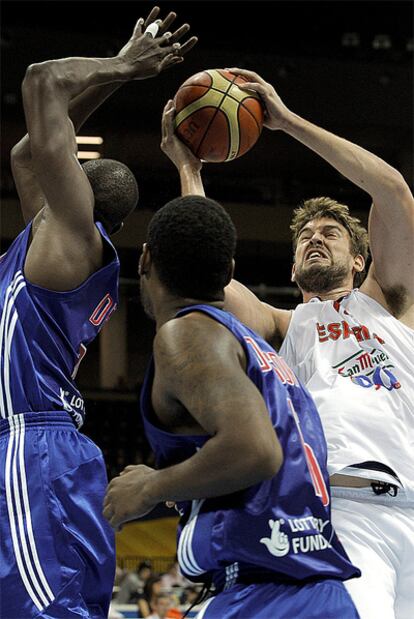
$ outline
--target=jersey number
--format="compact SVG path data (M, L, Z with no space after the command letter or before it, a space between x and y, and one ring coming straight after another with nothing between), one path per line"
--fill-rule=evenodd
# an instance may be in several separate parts
M89 320L94 326L100 326L114 308L114 302L109 293L107 293L102 299L99 303L90 317Z
M319 464L312 448L309 444L305 442L300 426L300 422L298 416L291 400L288 399L289 406L294 418L305 454L308 467L315 493L321 500L324 507L326 507L330 503L329 495Z

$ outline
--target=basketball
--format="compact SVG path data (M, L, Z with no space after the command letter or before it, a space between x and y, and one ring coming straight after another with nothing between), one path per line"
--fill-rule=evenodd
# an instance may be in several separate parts
M261 133L263 125L264 108L259 97L256 93L241 90L238 85L248 80L223 69L212 69L200 72L187 79L179 88L174 99L176 112L175 121L175 131L178 136L198 158L206 162L223 162L230 161L242 156L255 145Z

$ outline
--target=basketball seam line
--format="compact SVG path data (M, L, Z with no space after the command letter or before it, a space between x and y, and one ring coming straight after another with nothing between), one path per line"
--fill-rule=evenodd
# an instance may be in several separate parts
M260 134L261 130L256 118L252 112L245 105L244 101L240 101L234 96L226 91L224 94L222 90L214 87L209 87L200 85L200 88L206 88L206 91L198 97L191 102L194 102L201 98L206 94L207 90L212 90L216 92L221 93L237 102L241 106L252 116L256 123L256 124ZM195 86L192 84L186 85L181 88L192 88ZM251 98L255 100L260 102L261 101L252 95ZM231 81L231 86L233 83ZM207 107L209 106L204 106ZM215 106L210 106L213 107Z
M197 157L204 140L205 140L208 131L218 112L223 101L227 95L228 92L231 87L232 83L233 82L231 82L228 87L227 91L223 93L223 96L219 104L216 108L216 110L207 126L203 136L198 146L197 151ZM229 153L230 147L230 143L227 151L226 160ZM213 89L218 92L223 92L217 89Z

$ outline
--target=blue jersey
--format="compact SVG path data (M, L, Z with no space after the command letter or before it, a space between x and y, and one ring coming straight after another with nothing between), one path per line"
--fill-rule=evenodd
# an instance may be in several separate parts
M69 412L78 428L82 425L84 418L84 402L74 382L77 369L89 342L95 338L104 323L116 307L118 298L119 261L115 250L102 225L96 223L110 257L106 264L75 289L65 292L51 291L30 283L24 276L24 268L31 231L31 224L18 236L0 260L0 418L6 418L18 413L64 410Z
M178 532L178 557L182 571L189 578L196 581L213 579L218 590L232 586L237 582L260 582L269 580L300 582L318 579L346 579L360 575L359 570L351 564L332 527L330 515L330 499L326 444L318 413L310 395L281 357L260 337L241 323L231 314L207 305L194 305L180 311L177 317L196 311L205 313L228 328L243 347L247 361L247 374L263 396L273 425L283 450L284 460L280 470L274 477L244 490L227 496L180 503L178 507L182 516ZM156 456L159 468L173 465L191 457L211 437L178 435L167 432L160 427L151 406L151 394L154 366L151 361L141 395L141 408L147 437ZM241 453L233 457L243 457Z

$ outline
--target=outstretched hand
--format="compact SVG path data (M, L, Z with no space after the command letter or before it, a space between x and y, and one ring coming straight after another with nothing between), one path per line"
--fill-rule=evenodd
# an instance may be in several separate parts
M137 22L131 37L124 47L119 52L117 56L125 65L126 70L133 80L144 79L155 76L167 69L183 61L183 57L197 42L197 37L193 36L183 43L180 42L182 38L190 29L189 24L184 24L172 33L169 29L176 18L175 12L170 12L164 20L157 19L160 12L160 7L154 7L146 19L140 18Z
M174 129L175 106L173 101L169 100L164 108L162 118L162 132L161 149L174 164L178 170L187 165L197 172L201 171L202 163L191 151L177 136Z
M264 126L272 130L283 129L286 122L292 113L281 100L275 89L271 84L267 82L256 73L248 70L237 68L228 68L227 70L236 75L243 77L247 80L244 84L237 84L240 89L245 90L251 90L257 93L260 97L265 107Z

